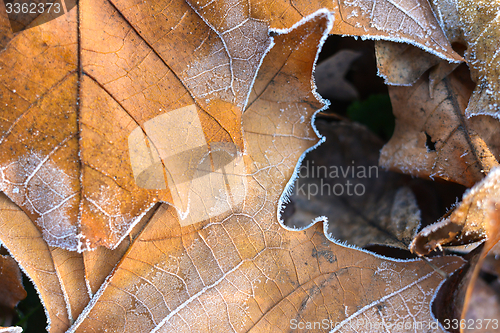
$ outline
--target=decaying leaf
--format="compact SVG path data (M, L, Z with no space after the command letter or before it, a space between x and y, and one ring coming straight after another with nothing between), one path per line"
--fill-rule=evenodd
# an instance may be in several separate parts
M408 44L403 44L386 41L375 41L375 51L377 60L378 74L384 78L386 84L395 85L401 85L405 86L412 85L421 77L423 73L433 66L443 61L434 55Z
M449 216L441 221L427 227L420 231L412 243L411 250L418 255L426 255L438 247L446 245L457 245L468 244L489 238L490 240L485 249L486 254L500 239L500 235L497 217L498 214L490 206L496 204L496 200L500 197L500 168L494 168L486 178L464 194L463 200L459 206L453 210Z
M433 89L432 81L432 76L440 77L437 83L454 69L459 64L440 59L431 53L425 52L410 45L383 41L376 41L375 46L379 75L385 78L387 84L396 85L412 85L424 73L432 67L438 64L439 69L431 71L431 89ZM460 47L459 45L465 46L465 42L459 16L456 5L455 0L431 0L429 2L441 27L447 38L450 44L454 44L455 48Z
M0 194L0 239L30 278L35 286L38 286L39 295L43 303L50 326L50 332L63 332L68 328L73 319L77 317L90 298L83 277L81 254L56 248L50 248L43 239L41 233L27 216L3 194ZM80 264L77 262L80 257Z
M422 261L393 261L333 243L325 236L324 225L318 223L302 232L287 230L277 221L276 206L287 198L283 193L305 151L317 144L318 136L311 124L315 112L325 105L312 90L312 72L319 45L331 28L331 14L321 10L289 31L275 31L274 46L264 58L254 82L247 102L243 87L248 82L228 71L227 56L219 35L209 31L199 45L201 31L208 25L225 32L225 23L234 28L235 22L211 22L210 4L193 6L197 12L209 16L204 22L188 6L168 12L162 8L152 8L168 18L165 30L153 31L149 5L139 1L132 8L119 1L91 6L84 0L80 6L81 36L88 36L90 23L97 24L90 37L105 44L82 42L84 74L78 71L63 78L58 94L61 103L76 96L65 85L78 84L81 109L78 132L71 125L66 133L53 133L67 139L57 146L75 152L77 132L80 138L83 165L82 200L87 201L88 211L83 210L82 230L91 243L83 221L92 221L96 241L108 237L120 240L120 231L101 221L121 218L111 200L123 200L122 205L137 204L128 197L110 197L110 188L140 183L149 190L134 189L133 195L170 195L170 205L162 204L147 223L138 226L126 241L122 258L108 258L109 265L94 265L110 252L98 252L91 258L79 253L50 248L41 236L48 231L38 219L38 227L9 199L2 197L0 237L38 286L51 322L50 332L77 332L102 331L125 332L222 332L239 331L271 332L291 328L293 323L326 320L331 331L373 330L364 323L365 319L373 325L429 325L429 331L440 332L427 306L443 278ZM75 159L65 162L57 150L43 158L35 157L3 168L4 189L15 199L28 198L30 186L15 186L33 181L55 196L58 192L50 190L59 180L78 181L77 172L65 177L57 163L70 163L78 170ZM188 71L169 72L164 51L189 56L183 48L192 31L192 49L204 50L202 55L225 58L220 67L212 67L217 62L190 64ZM188 141L176 156L162 159L146 148L167 139L182 142L182 132L190 130L192 140L206 136L212 151ZM175 193L167 191L163 171L169 170L169 179L183 179L179 169L187 170L192 172L187 187L180 186ZM443 257L432 261L435 265L451 273L463 263L458 257ZM70 31L69 26L77 21L74 13L30 30L34 33L55 24ZM179 207L172 196L196 195L203 199L198 206ZM96 292L97 281L89 283L89 271L102 270L108 271L115 261L115 266ZM189 158L196 160L201 151L208 155L214 169L189 167ZM5 181L7 172L20 167L32 176L10 183ZM158 37L178 39L175 50L160 50L165 46ZM129 71L119 71L119 66L128 66L122 53L132 52L134 62ZM134 117L124 111L130 104L143 107ZM76 319L82 300L73 297L89 297L88 305ZM167 116L147 113L170 105ZM148 152L151 158L135 165L134 158ZM212 83L203 81L204 75L219 70ZM83 268L67 271L64 263L70 261ZM67 201L77 201L80 192L68 192ZM92 7L108 13L103 21L97 12L90 14ZM148 89L163 89L171 94L153 95ZM239 4L218 9L238 13ZM103 66L108 66L107 82L100 77ZM40 143L57 139L40 134ZM68 122L76 123L75 113L69 113ZM212 186L224 177L225 187ZM153 81L142 87L144 77ZM166 189L151 190L163 183ZM89 175L94 175L93 183L87 183ZM217 12L212 18L227 17ZM127 95L117 96L113 88ZM217 197L218 202L211 202L210 195ZM264 47L272 44L264 37ZM137 29L131 29L126 23L131 22ZM125 148L132 141L131 153ZM24 132L14 137L22 140ZM174 122L168 114L177 115ZM207 194L207 189L220 192Z
M381 151L380 160L380 165L393 170L422 177L439 178L456 182L470 187L483 178L498 163L495 156L499 156L498 145L498 135L490 135L499 132L500 124L496 119L486 116L469 119L465 114L468 98L472 90L467 80L467 73L457 69L453 74L439 82L434 90L433 98L430 97L428 78L423 77L411 87L390 87L389 91L394 113L396 117L396 125L394 135Z
M299 170L299 177L295 182L290 198L291 202L286 204L283 219L289 227L303 228L324 215L328 221L328 232L332 238L347 244L362 247L371 244L381 244L406 249L416 234L421 222L419 209L414 195L411 189L406 187L400 175L379 170L377 165L378 153L383 144L380 139L364 127L357 124L343 122L329 124L317 120L316 125L319 132L325 136L326 142L316 149L308 153ZM293 210L293 214L286 214L289 209Z
M244 153L240 123L257 70L271 43L268 27L289 26L296 22L294 18L324 5L320 3L295 9L286 1L272 5L237 2L226 5L217 2L163 1L152 7L145 2L125 0L91 2L84 0L66 14L37 27L35 20L30 28L17 35L1 36L12 39L0 56L0 75L3 81L0 104L6 115L0 123L0 148L6 153L0 156L0 189L25 210L41 229L48 244L71 250L93 248L99 245L114 249L155 202L162 201L174 205L186 224L195 223L227 211L228 206L222 203L221 196L226 196L223 176L211 176L212 189L204 185L202 175L215 168L235 165L229 160ZM425 0L396 6L387 1L329 3L333 10L338 5L336 26L331 32L410 41L444 58L459 61L460 57L452 50ZM208 208L197 215L188 213L189 208L204 204ZM189 125L197 128L189 142L177 139L188 134ZM165 137L160 129L172 123L179 125ZM176 169L177 160L182 161L182 170ZM219 164L209 163L209 159L218 160ZM243 189L245 184L232 184ZM296 14L283 15L287 10Z
M459 62L463 60L452 48L434 15L428 1L417 0L396 2L383 0L368 1L364 0L342 0L334 3L333 10L335 14L335 22L332 33L346 35L361 36L376 39L382 39L413 44L439 57L455 62Z
M244 153L240 127L242 110L258 68L271 43L266 24L249 16L247 4L240 3L230 8L177 1L164 4L165 20L146 20L142 17L155 18L148 3L140 2L132 6L130 1L84 1L67 14L17 35L0 56L0 74L3 80L1 105L5 115L1 124L0 147L4 153L0 157L1 173L0 188L36 221L49 245L75 250L100 245L115 247L156 201L165 201L174 205L181 216L189 216L188 225L217 215L228 209L221 200L223 176L212 176L212 190L203 185L203 168L218 167L209 163L206 154L225 165L227 156ZM187 213L189 206L207 205L199 216ZM175 128L162 137L158 132L175 123ZM228 9L236 16L225 19ZM191 141L179 140L189 134ZM176 162L182 165L182 171L175 168Z
M454 274L444 285L436 299L439 303L451 305L445 307L433 306L438 313L438 317L443 318L460 317L462 321L475 316L481 309L472 309L469 316L468 311L478 279L482 264L488 253L500 240L500 207L499 203L500 193L500 168L495 168L484 180L474 186L469 192L465 194L462 203L451 213L449 217L440 222L425 228L419 233L412 243L411 250L420 255L426 255L435 248L447 245L466 244L486 239L485 243L480 246L470 253L467 264ZM449 327L451 332L466 332L464 325L455 327ZM483 328L472 325L473 328Z

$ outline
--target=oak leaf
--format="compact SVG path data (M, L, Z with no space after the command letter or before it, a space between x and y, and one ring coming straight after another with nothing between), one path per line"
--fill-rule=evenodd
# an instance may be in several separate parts
M270 5L241 3L226 5L215 2L176 1L151 7L146 3L126 0L89 2L85 0L65 15L31 28L16 36L1 36L10 40L0 58L0 74L5 83L0 102L7 115L0 125L0 148L7 153L0 157L1 172L0 188L37 222L49 244L71 250L91 248L101 245L114 249L153 204L160 201L174 205L189 225L228 209L218 198L225 193L203 195L208 210L197 216L187 213L190 206L202 205L196 193L204 188L197 179L205 172L194 170L215 168L202 156L243 154L244 150L239 124L258 68L271 43L267 27L291 27L298 17L324 6L322 2L296 8L286 1ZM446 59L457 61L462 60L451 48L426 1L416 1L397 5L387 1L329 3L326 7L336 11L337 19L331 32L410 41ZM173 138L178 135L187 135L187 128L181 126L172 137L163 138L158 130L162 125L175 123L175 113L183 115L185 125L198 118L196 140L184 143ZM175 169L175 159L185 159L183 169ZM195 154L183 153L188 145L196 145ZM61 130L56 132L48 124L56 124ZM386 8L394 14L386 17ZM381 15L370 15L372 10ZM146 156L151 160L144 164Z

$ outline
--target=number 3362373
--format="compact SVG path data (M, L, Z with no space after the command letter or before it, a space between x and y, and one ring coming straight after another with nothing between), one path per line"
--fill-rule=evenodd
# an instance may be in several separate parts
M17 14L21 13L26 14L37 14L50 13L52 12L56 14L61 12L61 4L57 2L54 3L50 2L45 3L13 3L15 4L9 3L5 3L7 13L10 14L12 13Z

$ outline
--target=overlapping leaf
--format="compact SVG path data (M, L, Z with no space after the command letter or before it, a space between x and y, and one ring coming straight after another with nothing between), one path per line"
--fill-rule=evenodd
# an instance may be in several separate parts
M314 112L324 106L312 92L311 75L318 46L330 28L330 15L323 10L291 30L273 37L275 44L260 67L248 65L255 54L240 44L237 49L245 51L244 61L232 56L230 36L240 33L253 20L230 20L239 6L216 7L233 15L208 15L210 4L191 7L173 2L176 7L153 7L138 1L131 6L121 2L92 5L82 0L79 11L23 33L11 41L7 52L21 52L20 39L49 33L55 28L68 33L67 42L60 45L57 61L43 63L43 52L26 53L39 58L15 66L32 70L30 78L41 79L42 68L35 65L52 66L56 83L48 77L33 89L47 90L40 100L26 104L4 140L26 139L26 132L37 138L36 147L45 149L47 156L31 155L3 167L3 187L13 199L33 208L29 213L39 222L40 230L10 200L2 197L1 238L39 287L51 322L51 332L73 332L96 331L134 332L141 331L277 331L290 326L290 320L305 321L325 320L340 324L334 330L364 329L356 319L367 318L373 323L429 323L433 321L428 305L442 277L421 261L405 262L391 261L329 242L320 223L302 232L287 230L277 222L276 207L301 155L319 141L311 125ZM146 211L144 202L166 201L146 223L138 223L129 238L118 244L119 254L111 258L108 251L77 253L49 247L42 237L43 232L50 243L62 236L67 247L77 246L69 241L76 223L63 229L45 228L48 216L67 203L67 213L76 218L76 204L81 196L82 233L91 245L118 242L130 227L121 219L122 209ZM172 141L188 152L165 158L161 149L144 149ZM40 188L44 189L43 198L55 198L56 205L44 211L35 209L43 196L31 197ZM450 273L461 264L457 258L441 258L434 263ZM59 36L51 35L37 44L46 52L55 52ZM159 31L154 29L152 12L171 20ZM19 103L27 92L16 86L7 96ZM271 39L257 34L246 42L263 41L262 59ZM209 157L212 169L200 168L200 151ZM16 145L6 159L34 149ZM68 125L49 133L49 119ZM201 198L200 205L183 206L186 193L188 198ZM34 116L39 109L56 111L41 119ZM205 139L205 145L196 145L189 141L198 135ZM81 190L78 186L79 157L82 163ZM192 57L198 59L179 68L179 62ZM181 169L191 173L186 188ZM168 51L177 60L169 67ZM73 55L80 44L81 60ZM78 36L92 38L78 44ZM150 152L149 159L134 158ZM101 18L95 7L107 13ZM163 114L175 114L175 122ZM216 186L224 175L224 186ZM41 254L32 262L34 251ZM135 114L130 106L141 108ZM89 298L86 308L78 315Z
M500 99L498 91L500 90L500 54L498 51L500 48L500 23L499 19L500 5L499 1L484 1L457 0L456 4L458 11L462 28L464 32L464 37L468 47L466 54L467 61L470 67L472 78L477 84L466 112L467 116L482 115L488 115L500 119L499 113L500 107Z
M492 133L497 133L500 123L491 117L477 117L469 120L465 114L468 98L472 92L465 73L457 70L454 74L442 80L435 88L431 98L428 78L423 77L412 87L390 87L389 90L396 120L395 134L381 151L380 164L390 169L424 177L437 177L453 181L470 187L483 178L485 173L498 164L495 156L498 156L498 138Z

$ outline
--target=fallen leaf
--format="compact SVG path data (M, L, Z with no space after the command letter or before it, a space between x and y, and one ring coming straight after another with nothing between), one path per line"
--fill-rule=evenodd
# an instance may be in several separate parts
M438 64L439 69L431 71L430 75L444 78L440 72L447 72L447 67L456 68L457 62L453 63L440 59L433 54L429 53L410 45L384 41L377 41L375 44L379 74L385 79L386 84L397 85L412 85L424 73L432 67ZM436 17L448 41L456 48L462 48L458 45L466 45L458 11L454 0L431 0L429 2ZM435 87L431 83L431 89ZM449 70L448 74L453 70Z
M316 149L307 154L299 169L299 176L295 181L290 197L290 202L284 208L283 218L286 225L297 228L304 228L323 215L328 221L328 234L340 242L362 248L370 244L383 244L407 250L420 225L420 211L411 188L406 187L400 175L379 170L377 165L378 153L383 144L381 140L364 127L354 123L328 123L317 121L316 126L319 132L325 136L326 142ZM295 210L292 214L286 214L289 209Z
M0 333L22 333L22 328L20 327L0 327Z
M438 307L438 317L443 318L459 317L461 322L465 321L468 325L453 325L451 320L443 320L444 324L449 323L447 328L452 332L464 332L470 322L464 320L475 317L474 313L481 310L472 309L468 318L468 310L483 262L489 252L500 240L500 205L498 199L500 195L500 168L497 167L491 171L489 175L467 192L459 206L445 219L423 229L414 240L410 246L411 251L419 255L426 255L436 248L447 245L468 244L483 240L487 241L470 253L467 264L454 274L444 285L438 294L436 300L442 304L451 304L447 307Z
M6 7L9 5L9 10L3 13L7 13L10 24L10 28L12 32L16 33L25 29L28 29L45 23L58 17L63 15L76 6L76 0L65 0L50 2L43 0L32 0L28 1L22 0L3 0ZM24 4L28 6L23 6Z
M396 120L395 131L392 138L381 151L380 160L380 165L389 169L425 178L440 178L456 182L470 187L483 178L498 163L495 156L499 156L498 143L498 136L490 133L498 133L500 124L496 119L487 116L470 118L466 118L465 111L471 91L471 86L467 81L467 71L456 70L453 74L445 78L436 85L433 94L430 98L428 78L422 77L412 87L388 87Z
M312 91L312 72L318 48L331 27L331 15L325 11L320 11L288 31L275 31L275 45L264 58L239 125L232 133L241 133L240 143L245 145L241 159L225 164L229 184L245 184L245 192L238 187L233 196L224 199L231 204L229 212L216 215L199 223L187 224L175 206L162 204L147 223L131 237L129 246L68 332L101 331L131 332L184 331L259 331L277 331L299 322L327 320L332 331L353 329L372 331L367 325L397 324L430 325L430 331L440 331L434 324L428 305L443 278L422 261L397 261L385 259L331 242L324 234L324 225L317 224L301 232L287 230L277 221L276 206L287 197L283 192L304 152L318 143L318 135L311 125L315 112L325 106ZM73 311L66 312L64 286L84 278L84 271L74 271L80 278L58 278L57 265L53 264L51 250L42 239L40 231L14 203L3 197L0 239L10 248L15 244L18 252L13 254L26 267L30 262L26 249L38 248L39 258L34 264L47 265L43 270L33 268L32 278L39 276L52 280L35 284L55 289L53 294L39 289L52 321L51 332L65 331ZM451 273L462 264L461 258L445 257L432 260L435 265ZM180 117L177 123L170 123L162 129L167 133L183 126ZM201 169L216 181L218 176L216 170ZM185 167L184 160L174 159L173 167ZM146 184L156 184L154 177L140 178ZM106 103L105 99L96 97L95 103ZM187 214L192 216L200 213L193 209ZM189 109L182 109L185 114L192 115ZM46 27L57 19L37 28ZM367 320L368 324L361 323L359 319Z
M414 0L395 3L391 1L381 0L370 1L366 0L340 0L333 3L332 10L335 14L335 23L331 33L355 36L361 36L366 38L390 40L396 42L403 42L415 45L432 54L452 62L460 62L464 59L453 50L450 43L443 32L436 18L428 1Z
M0 197L0 239L7 248L36 287L43 304L49 322L50 332L64 332L83 309L90 299L83 275L83 265L82 255L75 252L71 252L62 249L49 247L42 237L42 233L22 211L1 192Z
M212 176L212 191L203 185L202 170L209 161L205 154L217 159L244 152L240 128L241 114L260 63L271 44L267 25L260 21L236 15L236 19L224 20L226 7L211 8L175 1L168 6L167 20L143 21L142 15L153 18L149 5L141 2L130 8L130 1L98 2L81 1L78 8L45 24L24 31L13 39L0 57L0 74L3 80L1 103L5 117L1 124L0 146L4 153L0 157L1 173L0 188L36 221L49 245L74 250L99 246L116 247L128 232L158 200L174 204L182 216L189 215L189 224L218 215L229 207L216 198L222 196L214 182L222 186L223 176ZM169 132L170 137L158 137L158 130L173 122L179 127ZM197 216L188 213L189 203L193 206L203 204L208 208ZM191 141L183 142L178 136L186 136L191 125ZM182 170L175 170L175 159L182 160ZM235 9L245 12L246 4L240 3ZM145 163L144 156L150 156L150 162ZM187 179L182 178L187 168Z
M0 104L7 115L0 125L0 148L7 153L0 157L0 189L25 210L41 229L49 245L82 250L102 245L111 248L116 247L131 229L156 202L168 202L176 207L180 215L189 218L183 222L190 225L228 210L217 198L218 189L208 190L200 178L205 171L195 170L217 167L201 157L207 154L215 159L244 152L239 124L258 68L271 43L267 26L293 25L295 16L278 15L277 11L293 8L287 2L281 7L242 3L232 6L220 5L216 2L201 3L177 1L152 7L146 3L121 0L110 2L101 0L92 6L85 0L65 15L23 31L10 41L0 57L0 75L3 79ZM399 7L385 1L372 4L362 1L358 3L341 3L334 32L348 34L364 31L363 36L411 41L439 56L457 61L461 59L451 48L435 19L427 2L417 2ZM174 139L187 133L187 127L180 127L167 138L161 136L159 129L173 122L189 124L195 121L196 135L186 144ZM203 204L208 208L198 216L188 213L189 207ZM348 16L356 14L361 25L353 30ZM385 9L394 10L394 21L386 22ZM183 170L176 170L174 159L184 159ZM297 16L316 7L299 6ZM369 17L373 9L380 15ZM222 185L222 177L214 181ZM62 130L54 132L55 125ZM183 120L175 119L182 114ZM190 153L181 153L196 148Z
M429 2L442 29L450 43L465 43L464 34L460 20L460 18L455 0L431 0Z
M408 86L412 85L430 68L443 61L434 55L424 51L411 45L396 43L388 41L375 41L375 52L377 61L378 75L384 78L385 83L389 85Z
M469 244L486 239L490 240L485 245L484 253L489 252L500 239L500 235L498 223L497 212L489 206L496 204L495 200L500 197L500 168L497 167L491 171L487 177L465 193L461 203L444 219L421 230L412 242L410 249L415 253L419 255L427 255L435 249L442 246L449 245L456 245Z
M325 0L303 1L293 2L289 0L272 1L259 9L260 3L254 4L252 8L262 20L269 21L272 28L288 28L295 22L321 8L327 8L335 15L334 24L330 33L342 35L359 36L363 38L388 40L398 42L404 42L415 45L443 59L454 62L460 62L464 59L454 51L435 16L428 1L422 0L413 0L396 2L385 0L343 0L335 1Z
M467 117L478 115L488 115L500 119L499 113L500 107L500 98L498 92L500 89L500 55L498 51L500 48L500 23L498 20L498 14L500 11L500 3L497 1L473 0L457 0L456 5L460 19L461 27L464 32L464 38L467 44L467 49L465 57L470 68L472 78L476 83L476 87L472 95L468 106L466 112Z

